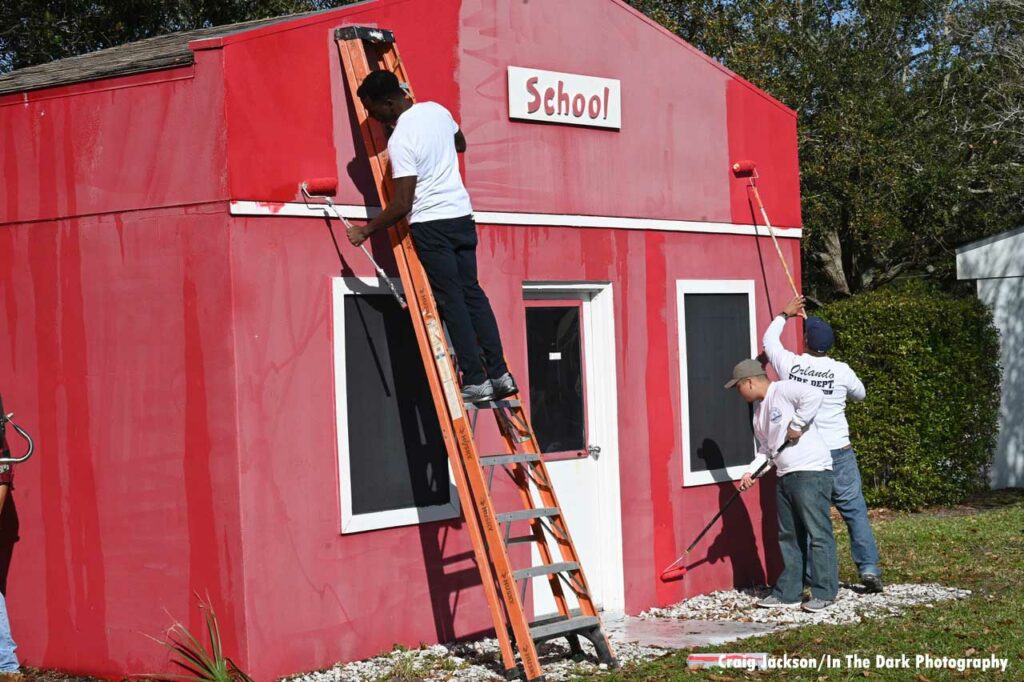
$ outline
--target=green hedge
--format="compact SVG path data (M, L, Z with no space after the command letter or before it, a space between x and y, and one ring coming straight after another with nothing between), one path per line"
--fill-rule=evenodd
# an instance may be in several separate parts
M849 403L847 411L868 504L901 509L915 509L928 505L957 503L970 494L987 487L987 475L997 435L1000 381L998 330L993 326L990 310L974 297L958 298L922 283L888 287L831 304L817 313L832 324L838 341L831 355L850 364L867 386L867 399L862 403Z

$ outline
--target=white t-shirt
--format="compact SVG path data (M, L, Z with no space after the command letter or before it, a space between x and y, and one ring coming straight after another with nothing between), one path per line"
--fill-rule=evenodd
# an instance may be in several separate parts
M767 458L773 459L779 476L798 471L823 471L832 469L832 459L830 450L822 438L816 425L816 416L819 412L823 399L823 392L808 385L793 381L777 381L771 383L763 400L756 403L754 407L753 425L757 446L757 454L747 471L753 474ZM796 443L779 452L787 437L787 430L791 428L805 431Z
M807 354L798 355L784 348L781 342L781 335L787 319L780 315L770 324L763 337L764 350L780 379L791 379L820 389L824 395L824 402L816 417L815 422L829 449L841 449L850 445L849 428L845 414L846 398L856 401L864 400L866 393L864 385L849 365L825 356L820 357Z
M396 126L388 142L388 148L393 178L413 176L417 178L413 203L409 217L410 223L467 216L472 213L470 199L461 179L453 135L460 129L446 108L434 102L422 102L413 105L399 116Z

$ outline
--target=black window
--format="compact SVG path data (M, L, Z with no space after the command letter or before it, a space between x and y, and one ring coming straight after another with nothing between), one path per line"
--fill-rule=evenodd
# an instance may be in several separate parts
M355 514L446 504L450 502L447 457L420 354L408 314L400 309L392 297L387 295L347 295L344 300L346 391L350 462L350 470L341 474L351 476L352 510Z
M529 390L532 422L542 453L586 450L584 390L581 358L580 309L579 305L551 306L527 307L526 314Z
M749 463L753 455L753 438L750 406L734 391L723 388L737 362L751 356L749 306L748 294L684 294L685 330L689 432L690 471L712 471Z

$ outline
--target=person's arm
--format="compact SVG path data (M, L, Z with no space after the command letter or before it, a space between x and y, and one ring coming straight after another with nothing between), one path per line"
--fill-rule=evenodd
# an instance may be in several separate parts
M464 153L467 148L467 143L464 135L461 129L457 129L454 134L454 140L456 151L459 153Z
M354 245L358 246L377 230L388 228L400 221L411 211L417 179L415 175L395 178L393 183L394 195L380 214L362 226L354 225L348 232L349 241Z
M755 438L755 442L757 446L757 451L754 459L750 464L747 471L743 475L741 479L740 489L745 490L753 486L755 481L754 475L766 461L770 462L765 471L773 465L770 461L767 454L761 444L760 440Z
M796 297L788 303L784 309L773 320L765 332L762 341L765 355L781 379L788 379L790 369L795 362L796 354L786 349L781 342L781 336L788 318L798 315L803 309L803 297Z
M794 407L794 415L788 428L787 440L798 441L816 415L824 400L824 394L817 388L795 381L785 381L780 383L777 389Z
M6 499L13 486L14 467L9 464L4 464L0 466L0 513L3 510ZM4 446L0 451L5 458L10 456L8 449Z
M380 214L362 226L354 226L348 230L348 238L353 245L358 246L377 230L386 229L403 219L411 210L413 204L418 174L417 161L417 152L414 147L415 142L406 135L399 139L397 134L388 141L388 150L391 174L393 178L393 193L389 201Z
M765 455L758 453L748 468L748 471L743 474L740 485L740 490L745 490L753 486L757 479L754 478L754 473L764 464L767 459ZM768 468L769 468L773 465L770 464Z
M849 375L847 378L847 398L857 402L863 401L866 397L866 389L863 383L852 369L846 366Z

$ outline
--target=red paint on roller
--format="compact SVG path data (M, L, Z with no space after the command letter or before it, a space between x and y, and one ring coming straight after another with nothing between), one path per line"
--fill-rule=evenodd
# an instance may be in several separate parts
M756 169L756 163L750 160L743 160L732 163L732 172L738 177L748 177L753 175Z
M688 568L684 566L681 566L673 569L664 571L660 576L660 580L663 582L669 582L675 580L680 579L686 575Z
M318 178L312 178L307 180L303 183L308 193L314 195L327 196L331 196L335 195L337 191L338 181L336 177L322 177Z

